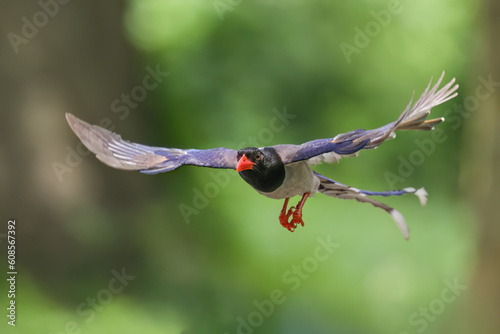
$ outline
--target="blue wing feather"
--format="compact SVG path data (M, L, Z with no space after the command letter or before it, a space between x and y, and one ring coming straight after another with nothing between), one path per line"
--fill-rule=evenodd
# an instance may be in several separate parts
M371 149L376 147L386 140L395 136L394 132L398 130L432 130L436 124L444 121L444 118L439 118L426 120L432 108L451 99L457 95L458 85L454 85L455 79L453 79L448 83L438 90L444 76L444 71L436 84L431 88L431 82L417 101L413 105L413 97L403 112L397 120L376 129L370 130L366 130L360 129L339 135L333 138L313 140L297 146L287 148L293 152L287 152L286 156L285 163L289 163L316 158L316 163L326 160L323 155L331 152L337 154L334 161L338 161L342 155L351 155L362 149Z
M156 174L164 172L168 172L178 168L184 165L193 165L203 167L218 168L235 169L236 167L237 152L234 150L221 147L221 148L208 149L204 150L191 149L187 150L173 149L157 149L153 151L154 154L165 158L164 161L147 169L140 170L140 172L147 174Z
M364 140L359 142L354 142L353 139L348 139L338 142L334 142L332 138L329 139L319 139L307 142L301 145L299 149L292 159L292 163L293 162L310 159L310 158L329 152L334 152L338 154L344 155L348 155L353 154L360 150L364 148L369 141L369 139Z
M148 174L154 174L171 171L184 165L192 165L206 167L236 169L237 160L237 151L223 147L205 150L168 148L156 147L139 144L124 140L119 135L101 127L90 124L70 114L65 114L69 124L75 133L89 150L95 154L97 158L107 165L115 168L127 170L133 170Z

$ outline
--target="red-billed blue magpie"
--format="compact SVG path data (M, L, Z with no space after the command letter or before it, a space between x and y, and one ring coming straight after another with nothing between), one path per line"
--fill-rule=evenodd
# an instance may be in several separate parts
M409 187L400 190L373 192L350 187L325 177L313 171L311 167L322 162L335 163L345 156L356 156L361 149L374 149L387 139L395 137L395 130L432 130L436 124L442 122L445 118L426 119L432 108L455 97L458 86L453 79L438 91L445 72L431 89L431 82L417 101L413 105L413 97L400 117L395 121L376 129L370 130L359 129L330 138L313 140L299 145L288 144L265 147L249 147L238 150L219 148L201 150L169 148L147 146L123 140L120 136L96 125L91 125L68 113L66 117L71 128L89 150L96 154L97 158L107 165L118 169L135 170L148 174L154 174L171 171L183 165L190 165L215 168L235 169L243 179L262 195L275 199L285 199L279 218L281 225L293 232L297 225L304 225L302 218L302 209L307 198L318 192L334 197L370 203L388 212L393 218L405 239L409 239L409 230L404 218L400 212L370 197L373 196L397 196L410 193L417 195L422 205L426 204L427 194L424 188L417 189ZM303 196L298 204L287 209L289 199L297 195Z

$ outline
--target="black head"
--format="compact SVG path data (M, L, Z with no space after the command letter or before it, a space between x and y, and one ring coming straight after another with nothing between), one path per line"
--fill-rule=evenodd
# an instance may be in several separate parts
M242 178L249 184L256 189L263 192L271 192L277 189L282 184L285 177L285 172L284 165L280 157L274 148L270 147L259 148L251 147L247 147L238 151L237 157L238 161L236 170L237 170Z

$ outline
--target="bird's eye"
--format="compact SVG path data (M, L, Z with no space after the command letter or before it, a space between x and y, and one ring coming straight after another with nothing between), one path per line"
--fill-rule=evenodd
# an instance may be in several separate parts
M261 153L257 153L255 157L255 160L260 160L262 158L262 154Z

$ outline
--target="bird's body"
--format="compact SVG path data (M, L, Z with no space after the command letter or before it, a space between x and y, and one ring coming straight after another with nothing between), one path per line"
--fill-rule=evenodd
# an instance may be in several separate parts
M276 189L270 192L265 192L255 188L260 194L273 199L281 199L290 198L299 195L301 196L305 193L315 193L319 190L320 181L311 168L310 163L306 161L301 161L289 164L284 167L285 177L283 183Z
M371 196L396 196L412 193L418 196L421 203L425 205L427 192L423 189L407 188L400 190L374 192L356 189L327 178L313 171L311 167L321 162L336 163L343 157L356 156L360 150L375 148L387 139L395 137L395 130L430 130L445 119L441 118L426 120L431 108L455 97L458 85L454 85L454 78L438 91L445 72L431 89L430 84L413 106L411 101L397 120L379 128L371 130L359 129L330 138L313 140L299 145L288 144L257 148L249 147L238 150L219 148L203 150L154 147L138 144L122 140L120 136L98 126L91 125L70 114L66 114L68 122L75 133L95 156L104 163L115 168L127 170L136 170L148 174L154 174L171 171L184 165L190 165L206 167L235 169L245 181L261 194L269 198L286 200L279 218L282 225L292 232L298 224L303 225L302 216L302 208L307 198L317 192L337 198L354 199L360 202L366 202L383 209L391 215L405 238L409 238L409 230L403 217L398 211L370 197ZM289 199L297 195L303 196L297 206L287 209Z

